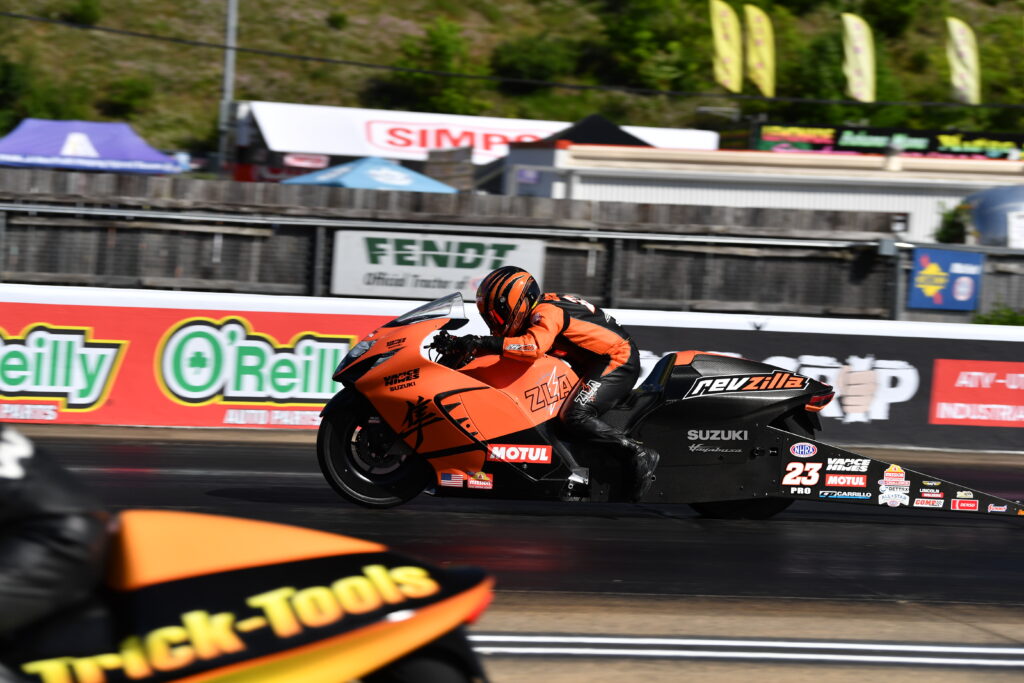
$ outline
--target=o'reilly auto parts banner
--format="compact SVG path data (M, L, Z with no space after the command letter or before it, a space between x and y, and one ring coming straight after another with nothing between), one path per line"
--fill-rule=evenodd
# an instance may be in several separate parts
M429 300L460 290L467 301L473 301L479 281L492 270L507 265L521 266L543 282L545 245L542 240L395 232L337 230L334 234L334 252L331 288L332 294L424 299Z
M377 301L364 315L354 303L345 315L337 315L336 300L191 293L0 285L0 421L12 422L211 427L317 427L321 406L340 388L330 379L334 369L357 339L407 308L406 301L390 307Z

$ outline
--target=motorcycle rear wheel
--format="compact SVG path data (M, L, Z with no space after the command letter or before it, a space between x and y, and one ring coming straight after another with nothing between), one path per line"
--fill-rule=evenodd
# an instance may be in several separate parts
M409 448L386 424L379 416L369 412L345 410L324 416L318 432L317 443L318 462L325 479L339 495L352 502L367 508L389 508L408 502L424 490L432 481L432 468Z

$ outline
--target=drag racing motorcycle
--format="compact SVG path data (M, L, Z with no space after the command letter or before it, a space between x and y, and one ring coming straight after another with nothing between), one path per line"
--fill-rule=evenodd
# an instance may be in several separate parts
M624 460L591 445L575 444L563 436L557 413L578 380L569 365L550 355L529 363L493 355L465 358L449 332L468 323L460 293L455 293L421 306L377 328L351 349L332 376L345 387L324 406L317 444L319 465L327 481L342 497L365 507L384 508L404 503L425 491L440 496L587 501L626 501L630 493ZM780 513L796 499L900 507L1024 516L1021 504L829 445L814 438L821 427L818 414L834 397L833 389L819 380L748 359L697 351L665 354L625 402L603 417L662 454L655 482L642 502L685 503L707 517L761 519Z
M479 569L440 569L392 552L380 544L305 528L214 515L152 510L131 510L121 513L106 587L94 600L59 613L0 647L0 663L26 680L41 683L211 682L230 683L334 683L357 680L367 683L467 683L487 679L462 630L485 610L492 597L492 580ZM0 681L11 680L0 666Z

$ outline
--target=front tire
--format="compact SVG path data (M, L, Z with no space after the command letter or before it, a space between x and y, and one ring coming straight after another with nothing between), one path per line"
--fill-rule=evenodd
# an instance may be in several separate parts
M414 498L432 482L432 468L400 439L374 411L351 404L329 412L324 416L318 432L317 443L318 462L325 479L340 496L366 508L387 508L397 506Z

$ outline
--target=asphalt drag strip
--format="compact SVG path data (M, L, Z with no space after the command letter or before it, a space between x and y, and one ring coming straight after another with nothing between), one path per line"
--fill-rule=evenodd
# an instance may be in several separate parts
M640 637L573 635L533 635L506 633L474 633L468 636L476 652L486 656L530 656L689 659L736 660L758 662L768 661L816 664L901 665L939 667L995 668L1000 669L1024 668L1024 647L979 646L927 643L903 643L743 639Z

